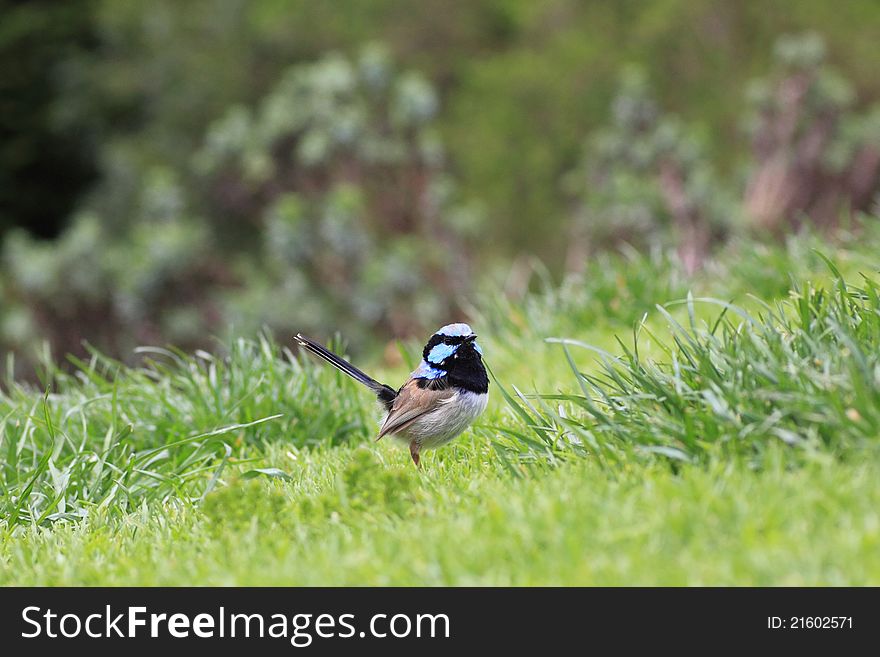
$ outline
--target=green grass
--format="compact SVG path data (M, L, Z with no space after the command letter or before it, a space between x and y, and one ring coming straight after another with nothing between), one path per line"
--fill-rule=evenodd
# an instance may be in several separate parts
M676 473L657 465L628 468L612 476L584 460L515 480L491 461L475 440L436 456L420 477L406 461L406 455L377 448L321 448L301 455L293 482L239 481L217 492L201 511L187 505L167 505L115 520L101 517L52 529L29 529L5 547L2 584L285 585L730 584L859 584L880 582L880 467L814 464L792 471L777 465L758 475L744 468L719 464ZM270 461L294 471L279 449L271 451Z
M672 584L879 584L880 574L880 309L872 238L861 236L828 253L833 265L813 251L819 240L805 236L780 249L745 245L690 282L665 258L633 256L598 260L583 277L512 300L486 293L476 323L495 377L489 409L478 425L448 448L427 454L421 473L413 468L406 452L390 442L373 443L377 411L369 393L342 375L265 340L240 340L214 355L151 350L140 368L125 367L96 354L68 375L46 363L43 389L8 382L0 398L0 584L269 584ZM391 383L406 376L407 364L376 371ZM413 345L403 345L406 359L417 353Z
M792 447L793 457L833 455L843 458L866 451L877 452L880 424L880 286L866 275L861 286L848 285L834 263L825 261L834 277L830 288L796 284L787 298L772 305L764 303L757 314L718 299L688 297L680 304L659 305L656 312L669 326L668 337L660 337L643 322L636 327L631 345L619 342L620 357L578 341L552 340L561 343L582 394L545 394L536 396L538 408L523 395L508 402L530 427L533 440L520 440L513 446L535 454L572 450L614 467L646 452L689 463L714 456L748 455L759 465L768 446L780 441ZM572 346L596 352L601 362L598 373L581 373L571 353ZM718 317L707 323L697 320L698 303L721 308ZM641 332L648 336L655 357L641 355ZM669 310L683 304L687 318L683 326ZM552 404L558 402L567 404L558 410Z

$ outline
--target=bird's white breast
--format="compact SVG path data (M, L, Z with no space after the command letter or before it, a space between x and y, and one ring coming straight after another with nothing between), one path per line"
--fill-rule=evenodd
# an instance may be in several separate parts
M450 441L461 433L480 415L484 412L488 401L488 394L482 394L461 390L457 390L453 395L439 403L437 408L416 418L408 427L395 436L408 442L414 440L421 445L422 450L438 447Z

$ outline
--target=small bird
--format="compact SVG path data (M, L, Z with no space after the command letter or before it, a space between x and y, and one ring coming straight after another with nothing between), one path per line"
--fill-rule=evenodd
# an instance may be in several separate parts
M488 376L482 361L482 351L470 326L463 323L453 323L442 327L432 336L424 348L420 365L399 389L380 383L315 341L297 333L295 339L300 345L374 391L386 412L381 422L377 440L390 435L408 444L411 457L417 468L420 463L420 451L444 445L460 434L485 410L488 399Z

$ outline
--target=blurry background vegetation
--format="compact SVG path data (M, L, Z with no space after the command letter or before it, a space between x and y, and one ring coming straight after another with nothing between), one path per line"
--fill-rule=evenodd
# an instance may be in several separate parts
M590 258L624 246L673 252L687 275L699 276L708 257L738 235L776 241L810 223L832 236L841 225L856 231L876 205L880 179L880 81L875 70L880 3L812 0L785 3L666 0L609 3L568 0L340 0L331 3L286 0L0 1L0 353L16 354L7 369L26 376L43 344L57 357L84 352L83 341L126 360L138 344L172 343L188 349L212 344L211 337L269 328L284 338L292 331L341 332L356 350L375 337L413 335L468 314L470 292L494 284L515 297L528 288L535 255L554 277L576 276Z

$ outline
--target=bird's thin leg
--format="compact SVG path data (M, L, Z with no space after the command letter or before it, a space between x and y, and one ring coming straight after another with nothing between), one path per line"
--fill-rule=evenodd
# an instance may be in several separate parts
M420 467L420 457L419 453L420 447L419 443L412 441L410 444L410 451L411 457L416 467Z

